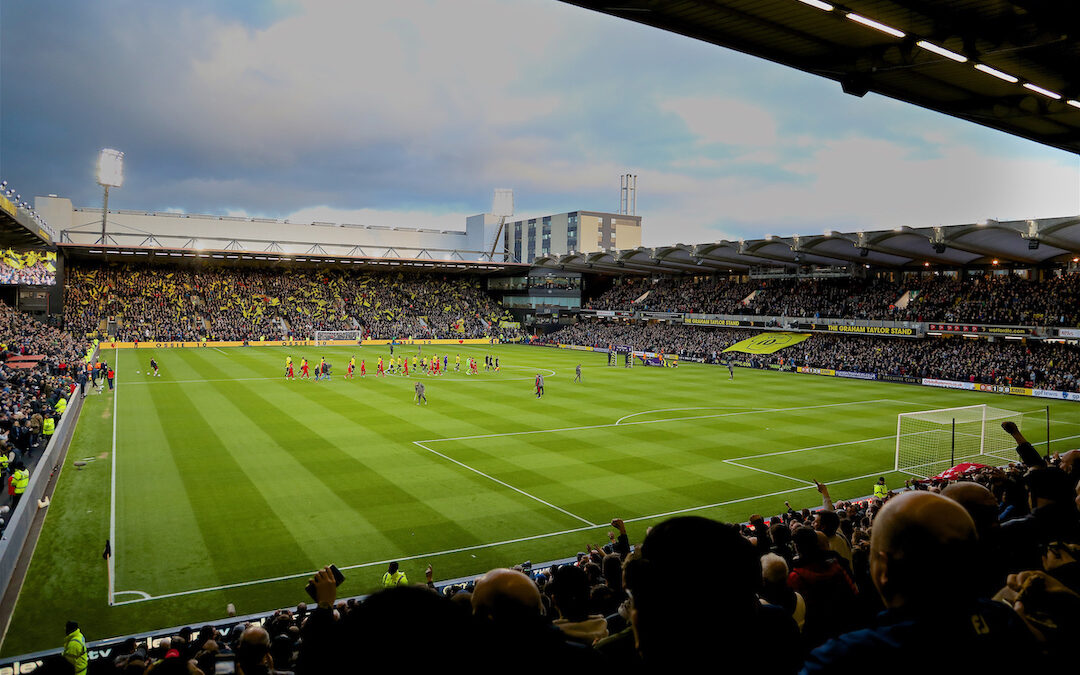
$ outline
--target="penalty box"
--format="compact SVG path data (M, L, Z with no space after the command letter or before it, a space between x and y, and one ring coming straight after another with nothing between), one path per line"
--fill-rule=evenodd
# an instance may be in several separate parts
M686 408L646 411L621 417L617 422L543 430L529 430L414 441L419 447L480 476L564 513L581 523L604 522L616 513L631 517L714 503L720 498L762 495L786 488L814 485L809 478L826 481L847 480L872 472L887 473L895 441L894 434L850 440L856 429L834 443L803 445L828 438L820 428L823 409L877 406L889 409L874 417L879 432L894 424L896 407L909 405L885 399L810 406L762 409ZM769 448L760 454L746 455L749 448ZM792 426L805 430L793 435Z

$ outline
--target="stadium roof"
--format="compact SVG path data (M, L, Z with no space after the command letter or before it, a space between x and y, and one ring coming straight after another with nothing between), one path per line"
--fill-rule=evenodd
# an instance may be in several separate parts
M572 4L723 46L834 80L849 94L860 96L873 92L1072 152L1080 154L1080 35L1080 4L1074 0L844 0L843 4L816 0L562 0Z
M39 225L28 209L16 206L14 203L0 195L0 247L7 248L40 248L52 246L51 234L45 230L48 225Z
M350 265L354 269L390 271L413 271L470 274L491 274L513 270L528 270L530 265L494 260L471 260L458 257L454 251L447 252L431 249L435 254L449 253L455 257L433 257L431 252L424 250L414 257L401 257L382 251L380 255L350 255L332 254L325 251L300 253L247 250L235 248L205 248L150 246L108 246L62 243L57 246L69 257L123 262L144 261L160 263L211 262L231 264L261 266L283 263L290 265Z
M902 227L884 231L843 233L832 231L819 235L768 236L760 239L616 250L542 257L535 261L535 266L581 272L650 275L659 274L684 274L745 273L753 268L806 266L843 266L858 264L897 269L923 267L926 263L938 267L991 266L996 263L1026 266L1065 264L1080 258L1080 216L1020 221L990 221L983 223L918 228Z

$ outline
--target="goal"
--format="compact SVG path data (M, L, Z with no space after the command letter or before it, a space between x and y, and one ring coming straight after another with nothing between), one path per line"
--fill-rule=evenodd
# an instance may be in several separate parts
M1047 411L1021 412L983 405L977 405L904 413L898 414L895 459L895 470L922 477L933 476L963 461L1016 461L1015 439L1001 428L1002 422L1013 421L1022 432L1029 430L1038 433L1045 424ZM1042 440L1028 436L1030 441Z
M315 346L323 346L329 344L330 341L349 341L358 343L361 338L361 331L357 330L331 331L321 330L316 330L314 336Z

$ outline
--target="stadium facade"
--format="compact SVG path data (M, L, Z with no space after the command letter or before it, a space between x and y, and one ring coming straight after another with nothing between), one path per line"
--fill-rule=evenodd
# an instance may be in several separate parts
M591 211L574 211L507 223L503 236L503 250L511 254L511 259L531 264L538 258L576 253L588 253L641 247L642 220L641 216Z
M641 245L641 217L595 211L575 211L508 223L500 232L500 218L488 213L466 217L464 230L455 230L320 222L300 223L277 219L127 210L108 210L106 241L102 241L102 209L90 207L75 207L68 198L48 196L35 199L36 211L57 230L60 245L167 248L300 255L478 261L505 263L530 263L540 256L565 254L575 251L590 252Z

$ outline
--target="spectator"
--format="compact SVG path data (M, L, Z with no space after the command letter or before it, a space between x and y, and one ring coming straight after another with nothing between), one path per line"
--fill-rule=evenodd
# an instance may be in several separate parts
M975 550L976 534L973 520L956 502L927 492L910 492L889 500L876 518L871 539L871 575L887 609L879 617L874 627L846 633L814 650L807 660L802 673L863 673L870 667L876 672L895 673L908 672L917 663L920 670L941 673L970 672L997 673L1039 672L1039 656L1030 633L1012 610L999 603L979 600L968 580L970 570L979 564Z
M798 557L788 579L788 585L805 599L807 611L803 633L807 646L814 647L858 624L859 619L857 598L858 590L849 573L833 558L827 557L828 543L826 535L808 527L800 527L793 535Z
M1010 521L1001 525L1002 548L1011 555L1007 567L1012 572L1042 568L1042 556L1050 544L1080 544L1080 523L1075 506L1074 486L1065 472L1056 467L1034 468L1024 478L1031 511L1028 515Z
M781 608L760 604L756 594L762 584L761 564L752 544L740 534L738 527L698 517L677 517L658 524L648 533L641 550L641 557L628 563L626 573L628 588L633 599L631 619L644 668L676 671L685 668L695 670L721 656L740 653L766 635L772 636L768 655L755 658L754 671L760 673L790 673L797 670L799 661L798 630L793 620Z
M483 647L481 653L490 658L490 665L498 664L502 667L509 663L524 663L537 672L556 672L568 668L597 666L597 654L579 642L567 640L563 632L555 628L545 620L540 592L529 577L518 571L506 569L495 569L478 579L472 595L472 609L477 621Z
M554 605L560 617L552 623L570 639L577 640L588 646L609 634L604 616L596 614L592 615L588 614L589 592L589 585L584 569L571 565L564 565L556 569L552 582L549 586L553 592Z
M789 566L783 557L770 552L761 558L763 582L762 590L759 595L761 603L774 605L785 610L792 617L801 633L805 625L806 607L805 601L801 595L791 589L787 582L789 574Z

